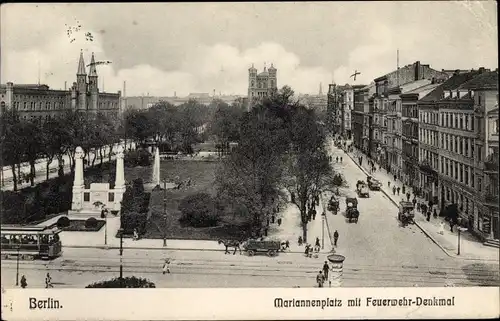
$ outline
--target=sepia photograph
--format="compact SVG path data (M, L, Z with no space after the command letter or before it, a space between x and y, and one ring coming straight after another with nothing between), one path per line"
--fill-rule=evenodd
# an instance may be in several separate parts
M10 3L1 5L0 211L1 219L1 292L25 296L21 305L24 310L55 313L68 303L60 290L82 290L77 293L107 300L109 288L150 288L186 291L213 289L214 301L219 289L274 289L275 295L268 303L277 314L291 307L314 307L315 301L288 299L283 295L304 288L325 292L319 311L337 306L414 306L465 308L474 288L497 290L500 285L498 66L497 4L493 1L282 2L229 3ZM467 288L461 296L428 294L404 301L405 292L422 288ZM381 298L335 298L335 292L347 289L373 288ZM383 299L384 288L393 288L402 297ZM12 308L13 300L2 305L2 313ZM241 319L254 318L252 311L242 312Z

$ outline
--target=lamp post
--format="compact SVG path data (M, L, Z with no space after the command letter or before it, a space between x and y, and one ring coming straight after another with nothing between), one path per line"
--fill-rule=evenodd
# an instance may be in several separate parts
M120 282L123 283L123 261L122 259L123 255L123 230L121 227L118 231L120 235L120 271L119 269L120 275ZM123 286L123 284L122 283L122 288Z
M163 231L163 247L166 247L167 245L166 233L167 221L167 207L166 190L166 186L167 180L164 179L163 181L164 185L163 201L164 209L164 214L163 212L164 218L164 223L165 223Z
M16 271L16 286L20 285L19 284L19 267L20 251L20 245L18 244L16 248L17 250L17 254Z
M462 231L466 231L468 229L466 228L458 227L458 248L457 255L460 255L460 244L461 244L460 240L460 236Z

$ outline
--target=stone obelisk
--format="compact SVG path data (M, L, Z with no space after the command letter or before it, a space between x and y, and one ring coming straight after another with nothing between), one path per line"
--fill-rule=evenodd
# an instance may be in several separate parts
M157 146L155 153L154 161L153 166L152 181L153 187L156 187L158 185L160 185L160 156L159 149Z
M116 155L116 173L114 191L115 195L114 196L114 210L121 210L121 202L126 188L125 186L124 163L124 154L123 147L120 145L118 148Z
M79 146L75 149L75 157L74 179L72 193L72 205L71 209L75 211L79 211L83 208L82 203L82 199L85 186L84 187L83 166L84 150Z

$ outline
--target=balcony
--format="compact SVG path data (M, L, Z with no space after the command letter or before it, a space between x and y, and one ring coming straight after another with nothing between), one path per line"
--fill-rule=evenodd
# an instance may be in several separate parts
M485 173L496 173L498 174L499 167L499 163L498 154L489 154L484 162L484 169Z
M487 206L497 208L499 207L499 198L498 193L492 193L491 191L487 191L484 196L484 205Z
M423 160L419 165L420 170L426 173L433 174L433 175L437 175L437 171L433 168L429 160Z

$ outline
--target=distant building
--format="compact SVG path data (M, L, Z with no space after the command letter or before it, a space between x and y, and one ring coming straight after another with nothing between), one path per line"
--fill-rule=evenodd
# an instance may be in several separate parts
M13 84L11 81L4 85L0 85L1 103L2 109L12 108L18 111L20 119L44 121L54 117L66 110L72 110L86 112L102 113L113 117L117 117L120 110L120 104L121 92L115 93L111 93L99 92L98 85L98 78L94 54L92 54L88 77L86 73L83 53L80 53L76 81L69 90L54 90L43 84Z
M277 70L271 63L271 67L267 71L265 66L263 72L257 74L257 70L252 63L252 67L249 70L249 76L248 94L249 104L248 105L250 109L258 100L271 95L272 92L277 90Z

